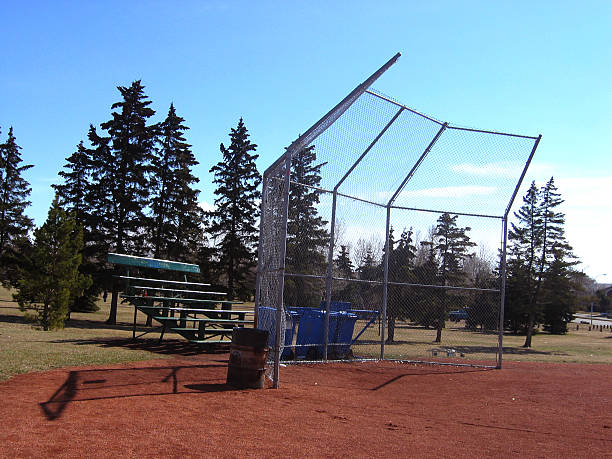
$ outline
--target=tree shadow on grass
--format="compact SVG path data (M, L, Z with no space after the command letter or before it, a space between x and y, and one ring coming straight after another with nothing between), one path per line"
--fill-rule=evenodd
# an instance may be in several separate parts
M118 323L115 325L111 325L99 320L78 319L72 318L65 322L64 329L68 329L72 328L79 329L121 330L131 331L133 327L133 323ZM26 319L23 314L15 313L15 307L6 308L0 307L0 322L9 323L32 324L32 322ZM150 330L151 327L137 324L136 331L139 332ZM2 309L10 309L11 311L3 312Z
M0 322L9 323L15 323L26 324L30 323L25 319L23 315L8 314L1 312L0 313Z
M390 350L397 348L408 349L413 348L428 353L433 350L443 353L447 350L452 350L455 355L467 358L471 354L496 354L498 349L495 345L490 346L478 345L460 345L453 343L436 343L432 341L398 341L390 343L385 343L385 347ZM503 353L511 355L534 356L536 355L541 356L566 356L571 354L557 351L544 351L531 348L515 347L503 347ZM359 340L354 345L378 345L381 341L371 340Z
M227 345L223 346L216 344L209 345L192 343L179 339L169 339L161 341L157 338L141 339L134 340L131 338L124 339L110 338L95 338L91 339L66 339L50 341L52 343L70 343L78 345L96 345L105 348L121 348L133 350L142 350L158 354L166 355L187 356L195 356L203 353L212 354L223 354L227 353L229 349Z
M112 399L161 396L173 394L177 395L200 392L205 393L240 390L219 381L223 379L225 364L217 363L210 364L162 366L138 368L101 369L70 371L65 381L51 396L48 400L39 404L45 416L50 420L55 420L60 418L70 403Z

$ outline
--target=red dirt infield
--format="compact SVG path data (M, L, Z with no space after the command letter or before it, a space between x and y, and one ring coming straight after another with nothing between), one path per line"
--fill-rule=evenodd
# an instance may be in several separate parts
M281 389L235 390L225 385L227 355L212 355L99 367L83 367L20 375L0 384L0 457L237 457L369 457L591 457L612 457L612 366L564 364L505 363L502 370L378 362L291 366L281 368Z

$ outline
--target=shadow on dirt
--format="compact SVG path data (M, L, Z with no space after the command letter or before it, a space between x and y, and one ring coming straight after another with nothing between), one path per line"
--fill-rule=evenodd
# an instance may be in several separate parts
M370 390L375 391L379 390L403 378L413 376L426 376L435 374L436 375L445 375L449 374L454 375L478 372L486 372L496 370L493 368L457 368L453 370L440 370L436 371L433 367L431 371L407 372L396 376L370 389Z
M240 390L221 382L225 379L226 362L196 365L166 366L139 368L101 369L70 371L65 381L48 400L39 404L44 414L48 420L55 420L60 418L71 403L111 399L188 394L189 393L207 393Z

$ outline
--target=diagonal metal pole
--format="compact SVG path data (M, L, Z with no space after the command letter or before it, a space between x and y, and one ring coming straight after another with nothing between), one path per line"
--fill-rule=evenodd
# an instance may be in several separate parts
M261 285L264 267L262 258L264 241L265 239L264 227L265 221L265 207L268 195L267 188L268 173L267 171L263 173L262 186L262 196L260 208L260 221L258 245L258 255L255 300L254 323L254 327L257 328L258 324L258 312L260 304Z
M367 79L357 87L348 95L325 115L289 146L284 155L278 158L267 170L273 170L283 162L285 154L297 152L302 148L309 145L322 133L338 119L366 90L383 74L399 59L402 53L397 53Z
M324 323L324 346L323 359L328 360L329 328L329 320L331 309L332 283L333 267L333 255L334 249L336 216L338 189L350 175L395 121L403 111L404 107L401 107L375 138L334 187L333 192L332 210L330 234L330 242L328 254L327 279L326 284L326 313Z
M534 144L517 183L504 213L502 227L502 249L500 267L500 291L500 317L498 335L498 351L496 368L501 369L503 357L503 342L505 315L505 297L507 269L507 248L508 216L525 176L529 166L537 149L542 136L540 134L535 140Z
M387 325L388 289L388 269L390 253L390 249L389 245L390 239L390 228L391 208L394 202L403 189L427 156L444 131L448 127L448 123L444 123L431 141L390 199L387 204L386 226L385 239L384 271L383 284L382 325L381 329L380 354L380 360L384 359L386 329Z
M423 152L408 174L404 179L391 198L388 202L386 206L392 206L394 201L404 188L410 179L411 179L418 168L422 163L440 137L444 131L448 127L448 123L444 123L431 141L427 147Z
M275 332L276 336L274 349L275 353L274 358L273 387L278 389L279 385L279 373L281 353L281 347L284 342L284 335L281 337L282 327L281 327L285 320L284 313L284 278L285 266L288 211L290 187L290 179L292 154L285 155L284 188L282 214L280 255L281 264L278 274L278 287L276 323L276 328ZM283 339L283 343L281 345L281 338Z

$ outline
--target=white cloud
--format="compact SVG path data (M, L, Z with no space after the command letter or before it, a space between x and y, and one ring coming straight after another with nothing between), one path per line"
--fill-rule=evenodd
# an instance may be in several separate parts
M495 187L487 186L451 186L447 187L439 187L414 190L406 190L401 193L401 197L419 197L442 198L464 198L470 196L476 196L491 195L495 193L496 189Z
M520 176L524 165L516 163L499 163L477 164L464 163L451 166L451 170L456 173L461 173L471 175L497 177L503 177Z
M495 177L510 178L514 177L518 180L526 163L510 162L498 162L496 163L477 164L467 163L456 164L451 166L451 170L456 173L464 174L483 177ZM558 169L555 165L537 162L531 162L529 172L536 175L553 176Z
M205 201L201 201L199 204L199 205L204 211L209 212L214 211L215 209L215 207L207 202Z

